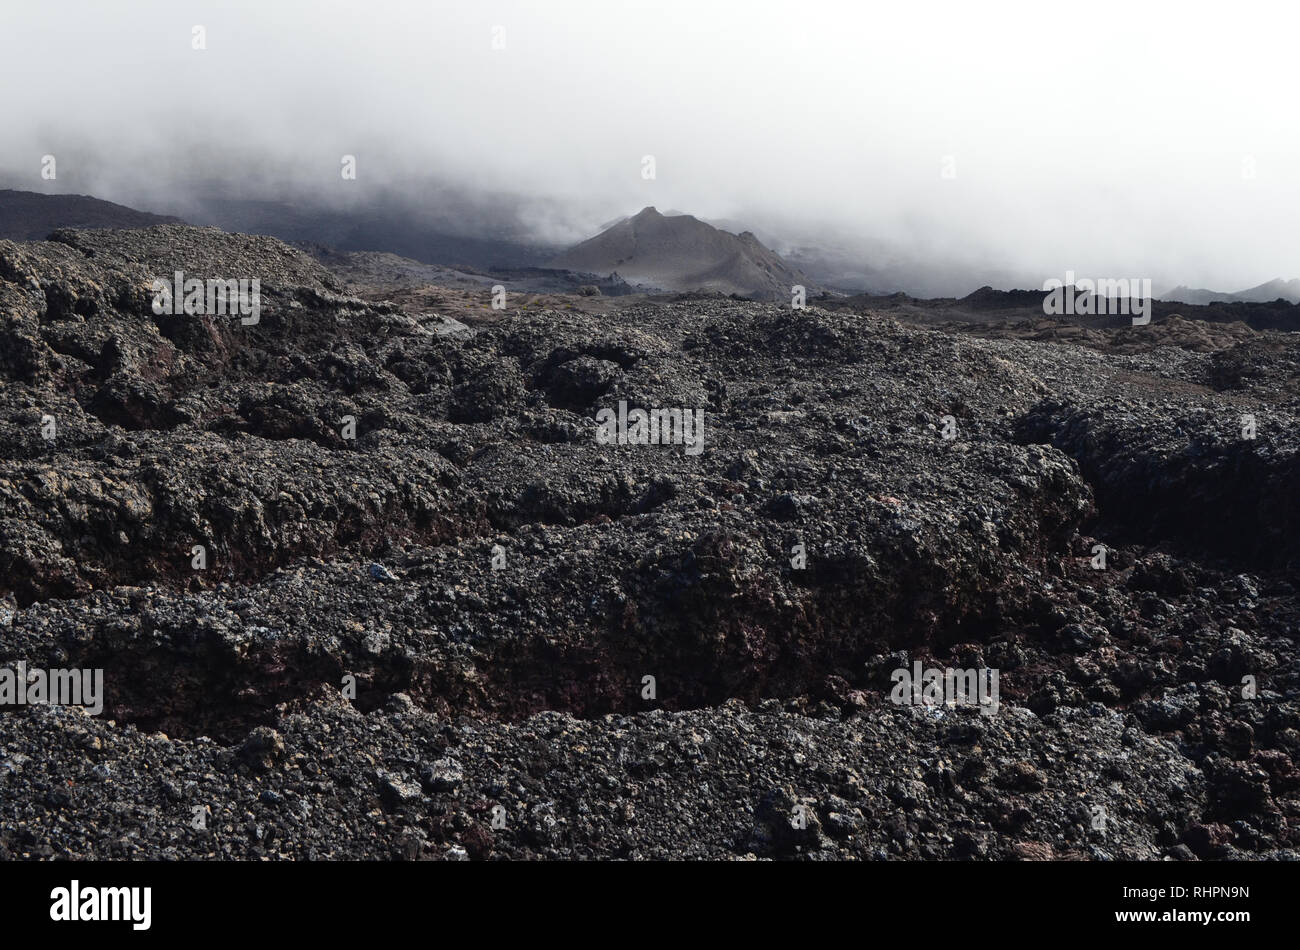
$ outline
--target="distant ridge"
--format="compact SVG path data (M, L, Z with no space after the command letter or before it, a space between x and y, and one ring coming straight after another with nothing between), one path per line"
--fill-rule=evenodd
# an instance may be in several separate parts
M42 240L58 228L81 228L85 229L108 228L118 229L143 228L161 224L184 224L179 218L152 214L85 195L49 195L17 190L0 190L0 238L18 241Z
M801 284L813 291L805 278L748 231L737 235L714 227L688 214L662 214L652 206L635 215L615 222L598 235L567 250L549 262L551 267L604 275L615 272L630 283L647 285L670 291L711 291L763 300L789 300L792 285Z
M1223 302L1267 303L1282 299L1294 304L1300 302L1300 279L1285 280L1278 278L1252 288L1233 293L1191 288L1181 285L1159 296L1162 300L1200 305Z

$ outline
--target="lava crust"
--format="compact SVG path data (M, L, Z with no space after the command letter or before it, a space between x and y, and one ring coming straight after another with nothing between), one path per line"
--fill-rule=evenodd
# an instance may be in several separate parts
M136 231L57 231L50 241L0 244L0 661L105 671L105 711L96 718L77 706L7 707L0 716L0 856L44 858L1225 858L1300 858L1296 590L1300 344L1294 335L1239 327L1221 336L1133 341L1142 328L1090 329L1084 341L1004 328L985 335L901 323L886 316L686 295L605 312L513 310L469 324L365 294L309 256L275 240L168 224ZM180 270L193 277L260 279L260 320L153 312L151 282ZM998 709L894 703L892 673L913 665L999 670ZM596 414L619 405L704 411L703 447L601 444Z

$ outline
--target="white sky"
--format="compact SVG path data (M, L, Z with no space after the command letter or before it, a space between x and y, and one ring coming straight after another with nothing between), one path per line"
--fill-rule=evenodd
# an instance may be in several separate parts
M7 91L0 168L12 187L93 193L113 199L182 187L198 148L233 178L284 180L328 194L338 190L340 155L357 154L359 178L375 182L426 174L560 200L571 210L560 226L579 238L601 221L652 204L710 218L777 217L977 260L1035 275L1143 276L1234 291L1277 276L1300 277L1300 112L1295 64L1300 5L1282 2L919 2L650 0L347 0L61 0L0 3L0 87ZM39 181L41 154L60 159L58 187ZM195 23L207 28L207 50L190 48ZM657 179L641 179L641 157L656 157ZM491 49L493 27L505 27L505 50ZM955 159L956 179L941 178L944 156Z

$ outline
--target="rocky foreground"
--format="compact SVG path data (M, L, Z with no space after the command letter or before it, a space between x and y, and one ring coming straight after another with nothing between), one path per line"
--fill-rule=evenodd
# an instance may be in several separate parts
M507 310L466 324L404 305L362 300L317 261L274 240L168 225L139 231L60 231L44 242L0 246L0 660L29 667L104 670L103 714L72 706L0 706L0 856L19 858L1300 858L1300 705L1295 568L1300 561L1300 337L1240 328L1195 349L1173 344L1162 325L1093 331L1080 343L911 327L876 315L702 298L633 305L616 313ZM261 281L260 320L153 313L150 284L174 274ZM924 665L1000 671L998 710L891 702L893 670ZM596 414L619 405L704 410L704 447L600 444Z

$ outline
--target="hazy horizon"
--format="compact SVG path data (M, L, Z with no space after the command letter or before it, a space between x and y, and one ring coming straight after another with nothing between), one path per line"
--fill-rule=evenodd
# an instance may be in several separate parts
M469 234L509 232L549 244L575 243L608 221L652 205L715 221L737 221L793 245L816 241L865 257L890 255L993 286L1034 286L1064 274L1151 278L1157 287L1177 284L1233 291L1300 274L1290 212L1300 194L1300 131L1287 122L1289 34L1267 27L1276 3L1247 3L1226 16L1202 4L1094 5L1086 17L1029 4L874 6L747 4L742 13L667 0L609 5L573 1L533 10L523 3L283 3L269 9L244 1L172 5L146 0L125 11L78 1L56 8L0 9L0 75L20 91L0 153L0 182L27 191L89 194L149 211L184 214L205 189L261 198L360 208L397 195L410 208L445 214ZM343 155L356 156L356 180L339 175ZM57 159L57 180L40 178L45 154ZM206 49L193 49L193 27L204 26ZM654 156L655 178L643 178L644 157Z

